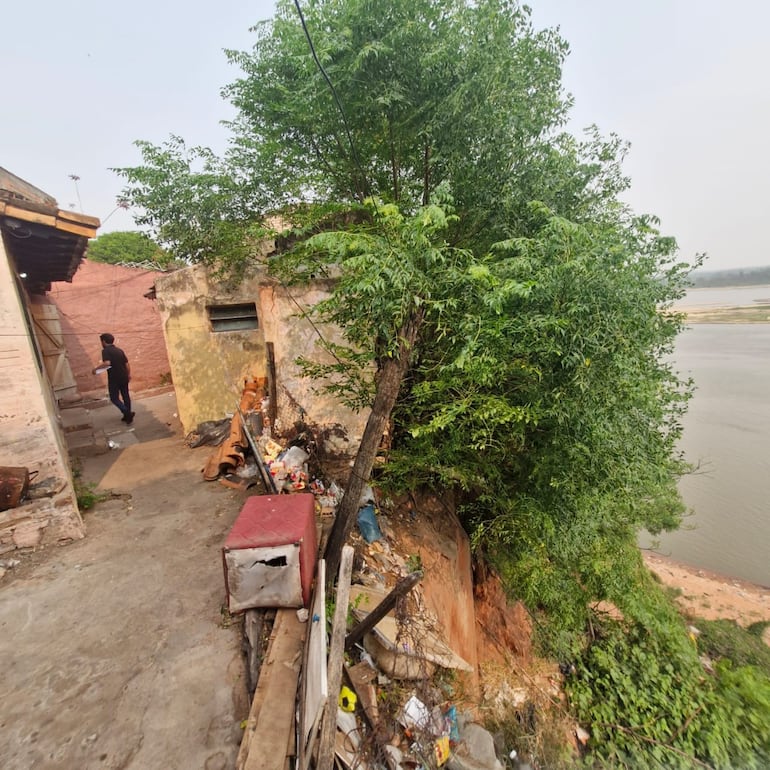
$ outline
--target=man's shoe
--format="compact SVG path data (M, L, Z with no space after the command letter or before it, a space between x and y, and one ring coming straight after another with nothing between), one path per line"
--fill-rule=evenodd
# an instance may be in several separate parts
M135 412L131 411L126 415L124 419L127 424L131 424L133 421L135 414Z
M128 414L126 413L125 412L121 418L121 421L126 422L128 421Z

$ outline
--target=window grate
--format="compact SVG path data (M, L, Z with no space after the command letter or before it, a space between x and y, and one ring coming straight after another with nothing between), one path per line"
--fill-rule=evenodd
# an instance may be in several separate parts
M256 308L256 303L246 303L227 305L208 306L207 310L210 323L213 332L221 332L254 329L258 328L258 318Z

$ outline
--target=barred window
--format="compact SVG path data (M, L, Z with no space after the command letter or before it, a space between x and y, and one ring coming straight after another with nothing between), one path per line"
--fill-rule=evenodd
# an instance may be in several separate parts
M207 308L209 320L213 332L221 332L254 329L258 328L258 321L256 305L254 302L237 304L209 306Z

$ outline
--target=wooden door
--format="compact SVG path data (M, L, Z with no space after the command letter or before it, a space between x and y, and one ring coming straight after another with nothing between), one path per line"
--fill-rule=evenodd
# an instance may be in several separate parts
M35 332L45 369L57 400L77 398L78 393L77 386L70 366L64 342L57 305L49 302L34 302L30 307Z

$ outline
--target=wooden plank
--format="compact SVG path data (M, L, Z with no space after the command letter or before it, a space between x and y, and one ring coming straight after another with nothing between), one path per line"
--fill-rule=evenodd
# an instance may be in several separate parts
M57 230L91 238L96 237L97 227L93 226L88 226L79 224L58 218L56 218L54 225Z
M353 562L354 549L346 544L342 549L337 587L331 639L329 646L329 658L327 675L329 698L326 704L321 730L318 753L317 770L332 770L334 759L335 740L337 721L337 697L340 690L344 657L344 646Z
M344 650L349 651L370 630L395 607L397 600L409 592L422 578L424 574L420 571L415 571L400 579L390 593L355 626L346 637Z
M93 228L97 228L101 225L99 218L72 211L60 209L57 215L58 219L88 226Z
M364 661L346 669L346 672L371 727L376 731L381 725L377 696L377 690L373 683L378 674L367 662Z
M268 416L271 427L275 426L277 417L277 397L276 368L274 346L274 342L267 342L266 346L268 369L268 385L269 389Z
M327 675L326 624L325 561L321 558L318 563L315 588L310 616L306 656L302 676L302 692L300 718L300 768L307 768L306 752L311 752L316 732L320 723L320 718L328 694Z
M9 217L13 217L20 220L39 224L54 227L56 226L56 217L50 214L33 211L15 205L9 202L5 207L5 215Z
M294 609L282 609L277 612L268 652L263 663L256 691L236 764L237 770L283 770L289 741L295 716L295 699L306 624L299 623Z

